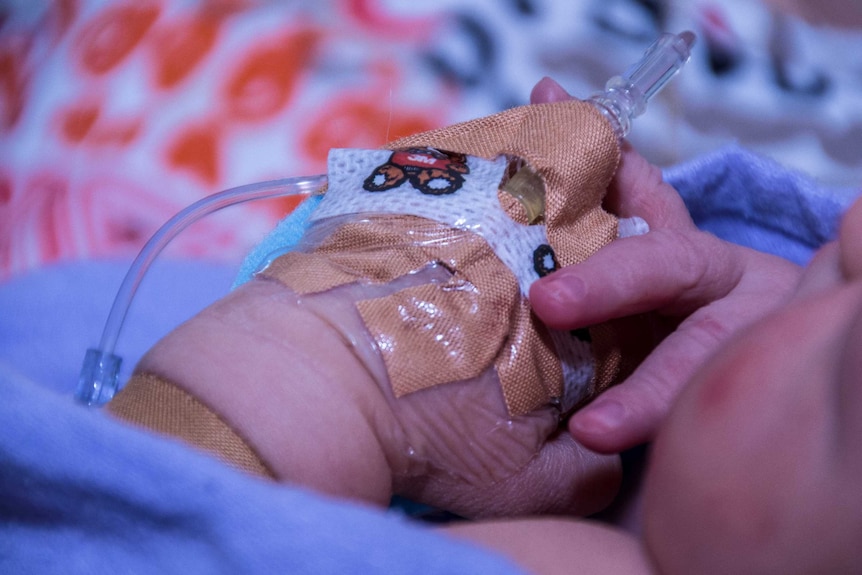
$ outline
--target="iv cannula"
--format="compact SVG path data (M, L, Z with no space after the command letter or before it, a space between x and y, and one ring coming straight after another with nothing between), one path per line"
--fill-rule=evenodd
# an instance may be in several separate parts
M606 84L604 91L593 95L589 99L609 120L618 138L623 139L631 131L631 120L644 112L647 104L670 80L688 60L696 38L695 34L689 31L685 31L677 35L667 33L660 36L645 52L642 58L621 75L611 78Z
M620 141L630 132L632 119L643 113L649 100L661 90L689 59L695 36L691 31L685 31L678 35L664 33L647 49L641 59L621 75L611 78L606 84L604 91L592 95L587 101L593 104L604 116ZM545 206L544 185L539 175L528 166L523 166L502 187L503 191L518 200L522 206L527 220L531 224L538 223L544 214Z
M75 394L78 400L89 405L101 405L111 400L118 389L121 360L114 352L125 318L138 287L150 265L169 242L184 229L202 217L228 206L255 200L320 192L326 184L326 175L318 175L251 184L223 191L202 199L183 210L165 223L149 240L133 262L118 291L103 329L99 347L87 349ZM618 138L622 139L630 132L632 119L643 113L649 100L671 79L688 60L696 37L692 32L686 31L679 34L662 34L645 52L642 58L624 73L608 81L603 92L592 95L588 100L595 105L608 120Z

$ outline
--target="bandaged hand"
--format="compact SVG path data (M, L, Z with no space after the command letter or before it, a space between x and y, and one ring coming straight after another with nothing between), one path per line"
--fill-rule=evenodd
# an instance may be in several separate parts
M525 107L390 143L387 150L334 150L330 155L327 188L300 243L273 254L256 278L161 341L140 365L133 389L146 390L145 379L161 389L176 386L210 410L246 443L274 477L338 495L384 504L395 493L469 517L554 512L585 514L601 509L616 492L619 478L618 458L589 452L559 427L569 410L613 382L620 366L609 329L550 332L532 315L526 295L530 284L563 264L580 261L617 236L617 219L600 207L620 158L617 137L600 112L586 102L563 102L555 105ZM519 194L526 189L539 192L543 205L529 215ZM129 404L132 393L123 391L113 402Z

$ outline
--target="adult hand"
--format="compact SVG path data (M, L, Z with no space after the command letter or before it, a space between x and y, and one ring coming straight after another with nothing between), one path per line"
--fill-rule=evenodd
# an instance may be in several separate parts
M535 313L551 328L575 329L638 314L648 314L652 324L659 326L658 333L641 333L636 336L651 339L652 351L626 380L605 392L570 418L569 430L580 443L599 452L617 452L651 440L675 398L690 377L721 344L780 305L796 286L801 268L785 260L720 240L696 228L678 192L662 180L662 172L625 144L619 169L604 203L607 210L621 217L639 216L649 223L650 233L613 242L582 263L558 271L534 283L529 296ZM535 86L531 98L534 103L557 101L571 97L554 81L545 78Z

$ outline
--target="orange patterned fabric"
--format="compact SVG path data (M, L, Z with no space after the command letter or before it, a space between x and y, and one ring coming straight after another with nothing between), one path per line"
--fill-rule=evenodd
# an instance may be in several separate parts
M532 86L543 76L553 76L574 95L585 96L632 64L669 21L699 34L698 52L685 73L649 105L651 121L637 121L630 138L637 149L663 167L731 142L739 143L836 186L856 186L862 175L862 122L854 98L835 99L835 94L858 94L862 81L854 58L829 58L834 34L748 1L678 3L625 0L614 10L596 10L597 2L506 2L483 0L415 4L374 0L316 0L310 3L257 0L29 0L0 3L0 280L66 259L131 258L156 229L182 208L207 195L236 185L323 172L330 148L377 148L394 139L526 103ZM184 232L170 246L167 256L236 262L298 202L298 197L234 207ZM843 34L847 54L862 35Z
M434 91L419 90L414 64L429 35L445 23L444 12L423 17L394 17L381 28L382 7L357 12L352 2L275 3L263 0L58 0L0 4L0 280L60 261L98 257L131 258L160 225L192 202L224 189L249 183L324 172L328 149L341 146L378 147L397 136L425 130L449 121L438 78ZM168 256L236 262L303 198L293 197L239 206L198 224L172 242ZM416 26L426 32L405 34L404 29ZM344 77L350 65L362 73ZM376 50L355 49L359 46L377 46Z

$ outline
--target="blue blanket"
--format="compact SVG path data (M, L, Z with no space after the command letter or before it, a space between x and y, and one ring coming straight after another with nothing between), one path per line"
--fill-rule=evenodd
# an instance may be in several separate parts
M81 262L42 270L0 285L0 536L0 573L82 573L105 572L144 573L515 573L517 568L495 555L442 536L398 514L327 499L307 491L247 477L176 442L131 429L71 400L83 350L94 344L125 265L117 262ZM666 171L666 178L680 190L698 224L719 236L804 263L818 246L833 238L839 218L859 190L822 188L811 180L738 148L728 148ZM130 366L161 335L227 290L234 271L221 266L170 261L158 264L143 285L119 349ZM293 243L304 219L302 210L281 224L241 268L246 277L272 250Z
M104 414L75 405L68 395L58 395L10 373L0 374L4 398L0 405L2 471L0 475L0 569L4 573L338 573L513 573L515 569L501 559L430 532L396 515L325 499L305 491L245 476L171 441L150 436L110 421Z

